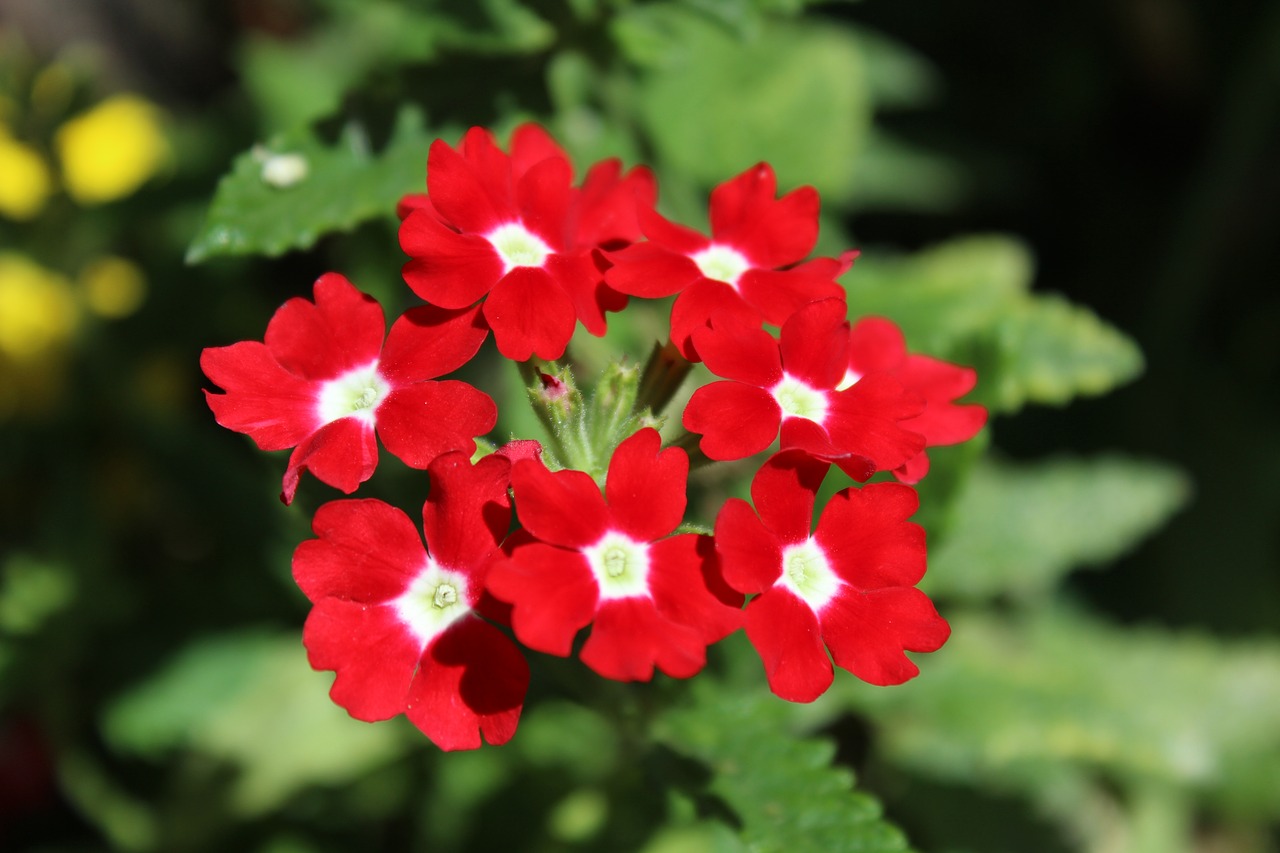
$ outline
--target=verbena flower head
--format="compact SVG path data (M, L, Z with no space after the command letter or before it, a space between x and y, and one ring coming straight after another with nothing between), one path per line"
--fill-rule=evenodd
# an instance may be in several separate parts
M508 546L510 556L491 571L490 587L496 597L513 604L512 622L517 638L532 649L567 656L578 631L591 623L592 630L581 650L581 660L600 675L619 680L649 680L655 667L674 677L690 677L703 668L706 647L739 627L741 597L727 588L719 578L710 537L689 534L669 536L681 522L686 506L687 455L678 448L661 449L658 431L646 427L620 443L610 462L603 496L591 476L573 469L552 473L539 461L522 461L515 464L511 483L525 533Z
M293 558L293 577L313 605L304 629L304 642L313 668L337 672L330 696L355 718L372 722L403 713L442 750L478 748L482 737L491 744L505 743L515 733L529 679L528 665L515 645L483 616L501 617L501 609L485 598L486 571L510 525L511 509L507 491L510 463L496 454L472 466L462 453L452 452L439 456L430 466L431 491L422 513L427 549L412 522L402 511L377 500L340 500L323 505L317 512L312 526L318 538L300 543Z
M762 659L771 690L784 699L808 703L823 693L833 681L832 662L874 685L898 684L919 673L903 651L930 652L942 646L950 630L927 597L914 587L926 570L924 529L907 520L919 506L915 491L904 484L882 483L841 490L824 507L816 528L810 533L815 497L830 465L793 449L772 456L753 478L751 493L755 508L740 499L728 499L716 520L715 541L725 579L735 590L754 595L745 610L746 633Z
M857 480L865 480L876 471L897 468L924 449L924 437L905 428L904 421L921 413L921 400L884 373L870 375L846 390L838 390L848 365L849 333L844 300L830 299L807 304L784 323L778 340L759 328L743 325L731 315L717 315L710 325L694 332L694 340L710 372L725 379L696 389L683 414L684 427L703 436L699 447L713 460L739 459L767 449L780 436L782 448L800 448L816 457L831 460Z
M463 308L484 299L483 313L502 355L520 362L536 355L548 360L562 356L578 320L596 336L605 333L605 312L624 308L627 298L606 286L600 269L606 264L592 252L600 247L616 247L638 238L637 206L652 206L656 191L648 170L634 170L624 176L616 162L608 161L593 168L582 188L574 188L571 161L540 127L525 124L513 134L510 156L500 150L488 130L473 127L456 150L439 139L431 146L428 163L428 199L402 203L401 246L411 258L402 271L409 286L427 302L449 308Z
M760 163L714 189L710 201L711 238L669 220L650 209L642 209L640 220L647 241L609 254L614 266L605 273L609 286L625 294L652 298L679 294L671 311L671 338L688 360L699 360L694 332L716 314L729 314L747 323L780 325L795 311L809 302L845 295L834 279L847 269L853 255L837 260L821 258L800 264L814 247L818 232L819 197L813 187L801 187L777 199L775 173L767 163Z
M314 284L315 303L299 297L289 300L272 316L263 342L245 342L203 350L200 367L225 393L205 392L219 425L249 435L263 450L293 449L283 479L282 500L292 502L301 474L307 470L322 481L349 494L372 475L378 461L375 431L389 451L414 468L426 468L437 456L450 450L475 451L474 437L488 432L496 422L497 408L488 396L462 381L431 381L460 367L475 354L487 334L474 309L447 310L426 305L401 315L383 341L386 326L381 306L340 275L329 272Z

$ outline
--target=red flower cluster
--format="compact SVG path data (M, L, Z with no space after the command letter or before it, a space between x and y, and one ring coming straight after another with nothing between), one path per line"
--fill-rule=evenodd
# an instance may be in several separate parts
M407 195L400 206L405 282L427 304L407 310L387 331L381 306L334 272L316 281L313 302L298 297L281 306L261 341L205 349L201 367L223 393L205 392L218 422L270 450L291 449L281 495L291 503L303 471L349 495L375 471L378 444L431 479L421 538L407 514L378 500L339 500L321 506L293 561L294 578L313 605L303 636L312 666L337 672L330 696L359 720L380 720L402 713L445 750L506 742L515 732L529 679L529 667L513 639L535 651L567 657L582 629L590 627L578 655L598 675L623 681L692 676L704 668L707 646L744 626L777 696L809 702L828 689L836 665L873 684L897 684L918 673L904 651L934 651L948 638L948 625L915 585L925 571L924 531L908 520L918 505L914 489L894 481L840 489L813 520L818 491L832 464L859 483L882 471L912 484L929 471L925 447L968 440L985 424L985 409L954 402L974 387L974 371L910 352L896 325L877 317L851 324L840 277L857 256L806 259L818 237L818 195L808 186L778 197L774 171L761 163L713 190L710 238L657 214L654 177L611 160L594 165L576 186L570 159L542 129L528 124L514 133L508 154L482 128L471 129L456 149L439 140L430 147L426 195ZM669 347L657 351L644 375L618 370L587 405L566 369L529 362L562 357L578 323L599 337L630 298L672 298ZM680 419L708 460L740 460L778 445L750 484L752 501L726 500L710 534L680 531L687 507L688 455L652 427L693 360L719 378L693 392ZM553 426L547 447L521 438L490 454L477 453L476 439L494 429L498 407L486 394L459 380L440 379L471 361L491 331L500 354L527 365L542 418Z

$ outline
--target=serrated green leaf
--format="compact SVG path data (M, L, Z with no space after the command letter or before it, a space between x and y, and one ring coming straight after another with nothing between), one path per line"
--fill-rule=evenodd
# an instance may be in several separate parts
M922 676L903 686L886 691L848 690L848 696L877 721L887 756L924 774L981 786L1049 793L1069 778L1085 779L1100 773L1122 786L1163 786L1197 795L1235 813L1280 817L1280 731L1274 711L1280 704L1280 646L1273 641L1222 643L1200 635L1154 630L1121 629L1075 613L1037 611L1020 619L951 615L953 633L947 645L921 662Z
M998 412L1012 412L1027 403L1063 404L1075 396L1100 394L1134 378L1142 369L1141 351L1129 338L1085 309L1056 296L1029 293L1034 270L1031 255L1023 243L1010 237L985 235L957 239L907 257L886 258L869 251L844 278L852 313L887 315L902 327L912 349L979 368L979 383L972 398Z
M851 772L831 765L835 746L828 740L798 737L788 730L789 705L766 693L739 694L705 678L694 685L694 705L668 714L660 726L666 740L679 752L705 763L713 773L707 792L722 799L740 821L740 834L748 849L760 853L841 853L845 851L906 851L909 845L900 830L883 820L878 802L868 795L854 790Z
M1100 565L1119 557L1144 537L1162 527L1190 498L1190 482L1179 471L1163 464L1121 457L1105 457L1091 460L1058 459L1031 465L1016 465L988 460L977 466L956 500L949 536L930 555L930 569L921 587L932 595L974 599L1005 595L1024 600L1051 591L1064 574L1075 568Z
M239 767L232 794L232 805L239 813L253 816L273 809L298 790L314 784L332 784L349 781L403 753L413 740L395 723L372 724L356 721L327 697L333 675L311 671L298 636L248 632L201 640L182 651L149 680L123 695L107 708L102 722L105 737L118 751L156 758L176 749L189 749Z
M308 130L284 134L241 155L220 182L203 227L188 249L187 263L196 263L217 255L279 255L290 250L310 247L325 233L349 229L376 216L392 217L397 201L406 193L424 187L427 154L431 140L419 111L403 107L385 151L371 152L365 129L359 123L348 123L336 144L326 144Z
M854 39L841 27L828 23L821 26L784 21L768 21L752 36L736 37L732 32L684 9L641 7L622 15L615 24L615 34L633 60L643 65L638 95L643 124L664 162L707 185L717 184L762 160L772 164L784 189L807 183L816 186L827 200L845 199L851 191L856 158L870 123L870 102L864 85L861 58Z
M1006 358L994 392L994 404L1002 411L1015 411L1028 402L1062 405L1077 396L1097 396L1137 377L1145 367L1141 352L1133 341L1100 319L1090 310L1070 303L1059 296L1049 295L1028 300L998 322L994 333Z

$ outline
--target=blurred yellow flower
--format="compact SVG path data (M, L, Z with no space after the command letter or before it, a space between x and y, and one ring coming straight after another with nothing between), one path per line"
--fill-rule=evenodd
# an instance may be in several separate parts
M0 177L0 214L15 220L30 220L40 213L53 189L50 174L44 160L36 150L12 138L4 126L0 124Z
M167 158L169 149L161 128L159 108L138 96L125 94L112 97L65 123L58 131L55 139L62 165L64 182L69 193L79 203L88 205L107 202L129 195L157 171Z
M23 255L10 252L0 252L0 354L19 364L34 362L68 340L74 331L78 320L77 305L68 280L60 274L44 269Z
M126 259L113 256L104 256L93 261L80 272L79 279L88 308L97 315L111 319L123 318L135 312L145 298L146 284L144 273L137 265Z

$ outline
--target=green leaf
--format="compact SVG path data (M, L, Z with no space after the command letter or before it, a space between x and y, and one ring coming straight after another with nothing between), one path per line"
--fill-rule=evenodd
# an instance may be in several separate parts
M334 676L310 670L299 636L244 632L200 641L184 649L150 679L110 704L103 719L104 734L115 749L156 759L175 749L190 749L240 767L232 793L232 807L248 816L271 811L296 792L310 785L346 783L403 753L412 741L396 723L369 724L354 720L326 696Z
M913 350L977 367L980 381L972 399L1000 412L1013 412L1027 403L1063 404L1076 396L1101 394L1136 377L1144 367L1137 344L1088 310L1056 296L1030 293L1034 262L1023 242L1006 236L986 235L956 239L910 256L888 257L868 251L844 278L852 313L887 315L902 327Z
M1063 575L1077 567L1102 565L1122 555L1143 538L1163 526L1188 501L1191 483L1178 471L1166 465L1121 457L1105 457L1091 460L1058 459L1026 466L988 461L978 465L956 499L948 537L930 555L930 568L922 587L932 595L972 599L1009 595L1022 600L1051 591Z
M897 828L883 820L879 803L867 794L854 791L852 775L847 769L832 767L835 746L828 740L797 737L787 729L791 706L767 693L740 694L703 676L693 687L694 705L670 713L660 722L660 736L679 752L707 764L713 776L705 791L696 793L719 798L732 811L740 825L740 835L747 848L758 853L787 853L859 851L907 851L907 840Z
M220 183L202 229L187 251L187 263L196 263L218 255L274 255L311 246L326 233L353 228L360 223L379 216L392 217L397 201L406 193L424 188L427 154L431 140L426 131L421 113L406 106L399 114L390 140L380 155L371 151L365 127L355 121L347 124L336 144L326 144L307 129L282 135L241 155Z
M1020 790L1047 796L1062 791L1065 779L1087 780L1100 772L1117 784L1136 789L1155 785L1194 794L1234 813L1280 817L1280 733L1275 714L1280 704L1280 646L1274 641L1223 643L1195 634L1117 628L1074 612L1039 612L1019 619L949 615L954 630L946 647L921 661L922 675L901 687L880 691L836 686L876 720L888 757L923 774L986 787Z
M721 26L682 9L661 5L631 9L615 22L614 34L633 61L644 66L640 79L639 106L644 125L662 160L707 185L717 184L761 161L768 161L777 172L782 189L812 183L830 200L846 199L852 188L855 161L870 123L870 102L864 85L861 58L854 38L843 27L770 20L754 34L738 37Z

